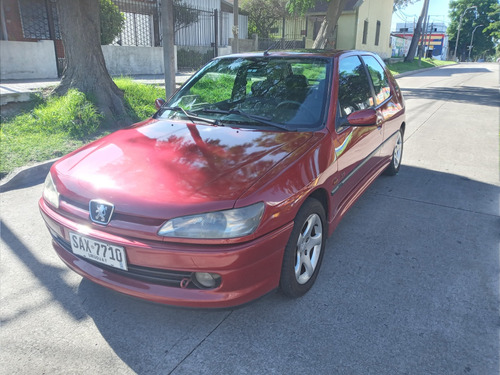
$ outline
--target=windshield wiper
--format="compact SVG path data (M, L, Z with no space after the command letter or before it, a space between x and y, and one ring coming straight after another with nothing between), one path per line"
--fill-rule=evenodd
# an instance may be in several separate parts
M184 109L178 106L174 106L176 107L163 107L164 110L169 110L183 113L188 119L194 122L195 121L201 121L214 125L220 126L224 125L219 121L221 120L214 120L206 118L200 117L184 110Z
M220 114L230 114L239 115L247 118L262 124L265 124L282 130L293 131L285 125L270 121L270 118L265 117L256 115L249 114L240 110L236 109L228 110L212 109L206 108L199 110L202 112Z

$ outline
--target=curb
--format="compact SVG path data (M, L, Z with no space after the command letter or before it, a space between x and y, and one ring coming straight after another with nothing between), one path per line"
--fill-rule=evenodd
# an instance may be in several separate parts
M424 68L416 70L405 72L401 73L397 75L394 75L394 78L400 78L420 73L426 71L430 71L442 68L443 67L458 65L460 63L452 63L454 64L449 64L445 65L437 66L429 68Z
M47 161L37 164L32 166L22 167L12 172L0 181L0 192L4 192L24 187L33 185L43 181L48 173L53 163L59 159L58 158Z

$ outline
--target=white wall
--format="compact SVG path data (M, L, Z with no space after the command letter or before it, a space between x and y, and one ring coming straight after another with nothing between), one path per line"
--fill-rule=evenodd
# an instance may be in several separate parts
M102 46L103 53L108 71L110 75L125 75L148 74L164 74L163 51L162 47L125 46L105 45L107 46ZM177 46L176 48L175 54L176 66L175 70L177 73Z
M47 40L31 42L0 41L0 79L49 79L58 77L56 62L54 45L53 41Z
M58 78L56 63L54 46L53 41L44 40L37 42L24 42L0 41L0 79L4 80L9 79L49 79ZM102 47L102 49L108 71L111 75L164 74L163 55L163 51L162 47L151 47L117 46L108 45ZM176 72L177 70L177 56L175 53L176 61Z

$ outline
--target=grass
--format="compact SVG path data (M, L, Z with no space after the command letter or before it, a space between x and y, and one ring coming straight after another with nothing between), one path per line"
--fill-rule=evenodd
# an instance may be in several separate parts
M454 64L454 61L445 61L426 58L422 59L420 66L419 64L418 57L411 62L400 62L392 64L387 64L388 67L392 74L395 75L410 71L421 69L428 68L445 65Z
M7 118L2 117L0 124L0 178L19 167L62 156L89 142L110 132L103 127L102 117L98 112L94 103L84 94L75 90L70 90L65 96L44 98L40 95L35 98L35 106L30 108L26 111ZM165 96L164 90L156 86L136 83L127 78L120 78L115 80L117 86L123 90L130 116L137 121L147 118L155 112L154 99Z

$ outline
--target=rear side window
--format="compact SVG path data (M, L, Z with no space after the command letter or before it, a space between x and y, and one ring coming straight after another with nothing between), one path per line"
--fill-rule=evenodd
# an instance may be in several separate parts
M366 65L368 70L374 87L375 93L376 105L380 104L387 99L390 95L390 88L387 76L384 69L380 64L374 57L370 56L362 56L363 59Z
M342 59L339 63L339 90L338 94L341 117L346 117L353 112L371 107L373 104L373 99L368 77L365 69L359 58L356 55Z

